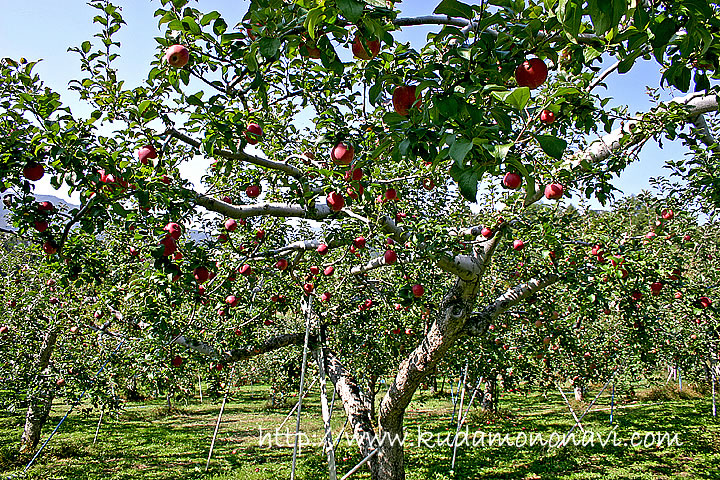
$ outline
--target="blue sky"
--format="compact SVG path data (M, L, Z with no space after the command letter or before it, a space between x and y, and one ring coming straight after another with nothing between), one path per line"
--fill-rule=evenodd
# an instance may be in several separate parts
M79 45L96 33L96 26L90 22L96 11L80 0L34 0L19 2L12 0L0 0L3 13L0 17L0 56L17 59L23 57L31 60L44 59L36 69L48 86L61 93L63 100L76 114L86 115L89 111L78 103L76 94L67 91L68 82L81 74L77 55L66 51L68 47ZM121 57L117 63L120 78L126 80L126 88L140 84L149 70L149 63L158 52L154 38L161 35L153 12L162 5L156 1L143 0L117 1L122 4L122 14L126 22L118 37L122 44ZM607 78L608 91L599 93L612 95L611 106L628 105L631 113L649 110L651 104L645 92L645 86L659 87L660 77L659 66L653 61L641 62L629 73L622 75L616 73ZM649 187L647 178L663 174L662 165L666 159L679 159L686 152L680 143L663 142L663 150L650 141L641 152L640 161L629 166L613 184L627 194L633 194ZM203 11L219 10L230 25L240 20L250 2L243 0L202 0L192 5ZM399 4L404 16L430 15L437 1L406 1ZM397 40L420 45L428 32L438 27L409 27L393 34ZM667 99L681 94L668 89L662 92L662 98ZM44 184L41 193L56 194L48 184Z

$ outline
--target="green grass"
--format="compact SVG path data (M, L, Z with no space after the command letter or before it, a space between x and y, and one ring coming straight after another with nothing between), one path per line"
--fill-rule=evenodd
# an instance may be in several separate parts
M97 444L92 444L100 412L72 413L26 477L36 479L195 479L242 480L290 478L292 447L262 447L258 445L259 429L271 431L282 422L289 410L266 410L267 387L254 386L240 388L228 401L208 473L203 473L220 404L195 401L168 413L161 403L133 404L117 417L106 415L101 426ZM417 445L418 427L445 441L456 429L449 421L452 407L448 397L436 397L421 391L407 411L406 469L410 480L447 479L627 479L720 478L720 422L710 417L710 398L682 398L669 401L638 401L621 405L615 412L615 425L609 426L609 411L591 411L582 422L586 430L598 433L604 440L613 427L620 444L629 441L633 432L676 432L682 445L637 447L619 445L570 446L552 449L541 446L464 446L459 448L454 473L450 472L451 446L428 448ZM574 423L559 395L533 395L503 394L500 404L500 417L486 417L476 410L469 415L468 432L507 433L513 439L520 433L564 434ZM17 454L16 447L23 419L22 415L0 417L0 475L21 474L30 457ZM327 479L325 456L318 446L304 448L299 459L296 479ZM303 404L302 429L316 444L323 434L318 395L313 391ZM361 459L357 449L343 441L337 453L338 471L341 476ZM57 405L43 433L43 441L68 409ZM342 427L346 417L338 410L333 419L334 436ZM604 395L596 408L606 408L610 400ZM362 470L352 477L366 480L370 476ZM294 432L294 417L284 425ZM582 439L582 432L576 431L578 440Z

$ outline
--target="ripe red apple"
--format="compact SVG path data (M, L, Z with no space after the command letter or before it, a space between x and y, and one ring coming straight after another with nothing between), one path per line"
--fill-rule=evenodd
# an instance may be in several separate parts
M493 234L492 230L487 227L483 227L481 231L481 235L486 238L488 238L492 236Z
M174 238L169 234L162 238L159 243L164 246L163 256L169 256L175 253L177 249L177 245Z
M55 207L54 206L51 202L48 201L38 202L37 207L38 211L43 212L50 212L54 211Z
M375 57L379 53L380 49L380 42L377 40L367 40L363 38L360 34L356 34L352 46L352 52L355 57L364 60L369 60ZM364 44L366 44L370 51L369 54L366 49Z
M355 247L360 249L365 248L366 244L366 240L363 236L359 236L353 240L353 244Z
M674 298L677 299L682 299L683 297L683 296L682 292L678 291L676 293L675 291Z
M181 68L185 66L188 62L190 57L189 50L184 46L176 44L168 47L165 53L164 58L167 63L173 67L177 68Z
M259 142L263 135L263 130L258 124L254 123L250 123L247 127L245 134L246 139L248 144L254 145Z
M674 214L673 210L669 209L667 209L662 211L661 215L664 220L670 220L674 218Z
M532 58L525 61L515 69L515 77L518 85L522 87L529 87L530 89L534 89L540 86L546 81L548 74L548 70L544 61L538 58Z
M397 255L395 251L390 249L388 249L384 254L384 261L386 265L390 265L394 264L397 260Z
M334 271L334 267L332 266L328 266L323 270L323 274L326 276L330 276L333 275Z
M34 161L30 161L24 166L23 171L23 176L27 179L31 181L37 181L41 179L44 175L44 167L40 164Z
M165 231L175 240L179 240L181 235L182 235L182 227L178 224L173 222L169 222L163 229Z
M265 230L261 229L260 229L256 231L256 237L258 240L262 240L264 238L265 234Z
M323 302L328 302L331 297L332 296L330 292L325 292L320 296L320 300Z
M562 197L564 192L564 187L560 184L554 183L546 186L544 192L545 197L548 199L558 199Z
M260 186L256 185L251 185L246 188L246 195L251 198L255 198L259 196L261 192Z
M385 198L390 201L398 199L397 198L397 193L395 189L391 188L385 191Z
M552 111L545 109L541 112L540 117L540 121L548 125L554 123L555 119L555 115Z
M520 186L522 182L522 177L518 174L513 172L509 172L504 175L503 181L503 185L507 188L512 189L516 189Z
M66 382L64 378L58 378L56 381L56 385L60 387L65 386L66 384Z
M336 212L342 210L345 204L344 197L340 193L332 191L328 194L326 198L327 205L331 208L331 210Z
M219 234L218 237L218 242L222 243L226 243L228 240L228 236L225 234Z
M323 255L327 254L328 250L328 246L325 244L320 244L317 248L316 250L318 254Z
M44 252L48 254L48 255L52 255L56 253L58 248L58 246L54 241L50 240L45 242L44 242L42 246Z
M281 258L276 262L275 267L279 270L283 271L287 269L288 265L288 263L287 259L283 258Z
M691 236L689 234L685 234L687 235L684 235L683 240L685 241L689 241L691 240Z
M195 268L193 272L194 276L194 277L198 283L203 283L207 281L209 277L209 273L210 273L206 267L202 266Z
M698 299L698 301L699 305L703 308L708 308L712 303L710 299L707 297L703 296Z
M237 223L236 220L231 218L231 219L226 220L225 224L224 225L226 230L227 230L231 232L235 231L237 227Z
M351 145L347 145L343 142L339 142L331 151L331 158L336 165L350 165L354 157L354 147Z
M307 293L308 295L313 292L314 288L314 285L311 283L306 283L303 285L303 289L306 295Z
M143 165L147 165L149 163L149 159L153 159L157 158L157 152L153 145L147 145L142 147L138 150L137 155L140 161Z
M524 247L525 246L523 241L519 239L513 241L513 248L516 250L522 250Z
M227 296L225 301L230 307L234 307L237 306L238 302L238 299L233 295Z
M48 222L43 220L38 220L40 221L35 221L33 225L36 230L41 233L45 232L47 230L48 226Z
M315 275L319 274L320 270L320 268L319 267L314 265L315 266L311 266L309 269L311 275Z
M646 239L651 240L655 238L657 236L655 232L648 232L645 236Z
M650 287L651 289L651 293L654 295L658 295L662 289L663 288L663 284L659 282L653 282Z
M253 273L252 267L248 264L244 264L243 266L239 268L238 273L246 277L252 275Z
M429 191L433 190L435 184L433 179L428 177L424 177L422 183L423 188L424 188Z
M349 197L354 200L357 200L364 192L364 187L360 184L357 185L357 191L354 186L349 186L346 188L346 192Z
M639 291L638 290L634 290L631 295L631 298L636 301L638 301L642 299L643 298L643 294Z
M392 100L395 112L403 116L408 116L410 108L415 105L419 108L423 101L416 96L416 86L408 86L404 85L396 87L393 93Z
M423 286L419 284L416 284L412 286L412 291L413 295L417 298L421 297L424 295L425 291Z
M359 181L362 179L363 175L363 170L360 168L353 168L355 169L350 169L346 170L344 178L347 181Z
M129 252L131 256L138 256L140 252L134 247L130 246L132 247L129 247Z

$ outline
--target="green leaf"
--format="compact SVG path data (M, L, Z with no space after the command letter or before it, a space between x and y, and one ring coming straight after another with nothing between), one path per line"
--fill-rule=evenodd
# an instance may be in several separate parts
M468 19L472 19L474 15L473 10L471 6L456 0L444 0L435 8L434 13L440 15L444 14L453 17L459 17Z
M363 9L363 3L356 0L336 0L337 7L339 8L345 18L349 21L355 23L359 21L362 15Z
M567 147L567 142L564 140L554 136L550 135L537 135L536 138L542 149L547 155L553 158L557 159L561 159L565 150Z
M213 31L216 35L220 35L224 34L227 29L227 23L221 18L217 18L219 19L216 19L213 25Z
M662 21L653 23L650 28L654 35L651 43L654 48L659 48L665 46L676 32L676 26L674 20L670 18L664 18Z
M259 51L266 59L271 60L278 58L281 43L280 39L276 38L263 37L259 42Z
M200 23L203 26L207 26L212 21L220 17L220 13L216 11L213 11L206 14L201 18Z
M582 9L578 4L577 0L560 0L556 12L556 14L568 34L572 37L577 37L580 29L582 17Z
M473 147L473 142L469 140L463 138L459 138L454 141L450 147L449 154L452 159L456 162L456 165L463 165L465 157L470 151Z
M81 44L81 48L84 53L88 53L90 51L91 47L91 42L89 41L85 41Z
M454 164L450 169L450 173L453 178L458 184L461 193L463 197L472 202L476 202L477 193L478 177L477 173L471 168L458 166L458 164Z
M304 25L309 34L312 39L316 39L316 30L317 26L325 16L324 14L325 10L323 7L316 7L308 12L305 20Z
M511 91L503 92L492 92L492 95L499 100L518 109L524 109L531 97L529 87L518 87Z

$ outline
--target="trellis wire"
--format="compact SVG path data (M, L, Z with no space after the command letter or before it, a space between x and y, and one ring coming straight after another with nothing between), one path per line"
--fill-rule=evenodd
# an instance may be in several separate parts
M292 467L290 480L294 480L296 467L299 442L299 437L301 414L304 384L307 362L307 357L310 329L310 325L312 306L312 296L308 295L306 303L306 328L304 342L302 361L300 384L298 398L296 423L295 440L293 450Z
M45 447L53 437L67 418L69 415L80 402L89 389L93 384L98 375L102 372L111 359L113 354L126 342L124 338L116 347L115 349L108 357L91 381L90 385L82 393L68 411L63 417L43 444L23 470L25 474L39 456Z

